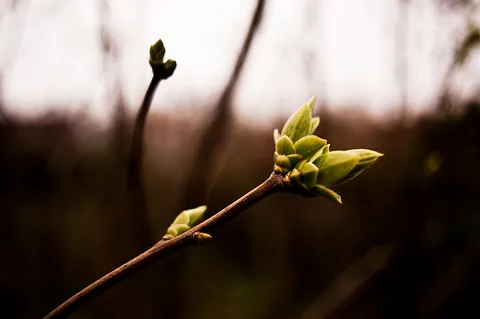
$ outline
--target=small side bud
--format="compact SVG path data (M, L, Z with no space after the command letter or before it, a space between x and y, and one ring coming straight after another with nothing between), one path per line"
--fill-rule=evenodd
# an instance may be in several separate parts
M172 224L168 228L166 233L163 237L163 240L166 240L174 238L191 229L191 227L195 226L203 216L208 206L203 205L196 208L191 209L182 211L175 219Z
M193 235L194 240L197 241L198 244L201 244L207 241L212 239L212 236L210 234L201 232L195 232Z
M177 66L177 62L174 60L173 60L170 59L165 62L164 67L163 79L166 79L173 75L174 72Z

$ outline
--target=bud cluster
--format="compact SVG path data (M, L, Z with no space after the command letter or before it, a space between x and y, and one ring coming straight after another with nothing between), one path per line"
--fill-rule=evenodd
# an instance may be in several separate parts
M287 120L280 134L276 128L274 132L275 149L274 156L274 171L285 176L284 182L295 189L313 195L320 194L341 204L341 197L329 188L346 182L354 178L374 163L382 154L368 149L355 149L344 151L330 151L330 146L327 141L313 134L320 122L320 117L312 117L313 108L315 103L315 97L306 103Z
M149 63L152 68L154 75L155 75L162 79L166 79L170 77L174 72L176 68L177 64L175 60L170 59L165 62L163 61L165 56L166 50L163 43L161 39L154 44L150 46L150 52Z

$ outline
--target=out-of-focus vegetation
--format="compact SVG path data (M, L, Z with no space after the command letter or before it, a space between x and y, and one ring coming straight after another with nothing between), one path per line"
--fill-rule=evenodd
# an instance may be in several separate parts
M363 146L384 152L386 156L360 178L338 189L345 201L342 206L320 198L293 199L291 194L277 194L248 210L238 218L214 233L214 240L203 246L190 248L162 260L111 290L77 313L72 318L318 318L325 314L328 318L467 317L478 312L475 301L479 293L480 225L479 208L480 108L472 102L461 114L425 116L407 123L402 121L374 122L363 116L349 117L344 114L323 113L319 133L341 149ZM0 317L5 318L32 318L41 316L79 289L137 254L126 210L125 151L119 137L129 135L114 127L109 131L93 131L86 120L49 116L35 121L5 120L0 124L1 246L0 280L1 296ZM153 115L147 125L147 158L144 166L149 212L150 228L144 230L159 240L182 205L179 201L190 151L196 145L199 129ZM272 129L282 123L267 128L255 129L237 124L229 132L229 142L214 169L206 203L211 213L222 208L264 179L272 169ZM228 145L236 145L244 149L233 149Z

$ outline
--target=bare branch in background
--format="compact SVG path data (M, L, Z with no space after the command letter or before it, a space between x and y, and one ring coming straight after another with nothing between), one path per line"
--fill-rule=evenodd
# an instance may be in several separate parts
M408 108L408 62L407 55L409 39L408 40L409 20L409 8L410 0L399 0L399 7L400 7L398 20L396 28L396 72L400 96L400 123L404 123L406 119Z
M450 99L450 81L455 72L463 66L468 59L471 53L480 43L480 26L473 24L471 15L467 19L467 32L462 40L455 48L452 59L444 76L440 91L440 92L436 107L440 112L447 113L451 111L452 107ZM475 1L463 0L461 1L446 1L450 6L454 7L460 5L464 7L467 14L470 15L475 12L478 6Z
M446 268L442 274L423 295L419 297L418 310L421 318L438 318L441 310L439 306L445 304L450 300L456 297L455 295L460 294L463 286L467 284L468 281L475 277L475 273L477 262L480 258L480 245L477 243L471 243L465 251L458 253L457 257Z
M123 170L126 165L129 139L128 136L126 108L121 77L121 70L119 56L119 47L115 40L112 30L111 23L111 12L108 0L102 0L100 3L100 41L103 58L104 71L106 78L106 94L114 107L113 118L113 152L119 165L119 169ZM136 154L134 159L130 158L127 167L127 173L126 188L129 204L126 211L129 228L133 234L133 242L137 251L141 251L148 247L152 244L146 206L145 191L142 180L141 171L142 154Z
M227 132L227 128L231 119L232 97L242 71L255 34L257 31L262 19L266 0L258 0L244 43L236 61L234 69L217 105L214 118L206 128L200 140L199 147L196 152L195 159L193 167L190 168L190 172L186 180L184 193L184 198L181 202L182 207L188 208L197 206L204 203L205 199L208 180L214 166L216 151L223 141Z
M341 275L336 278L314 302L310 308L303 314L302 319L316 319L325 318L349 298L353 294L373 277L376 273L385 268L391 257L391 246L375 246L369 249L367 253L359 258L346 269Z

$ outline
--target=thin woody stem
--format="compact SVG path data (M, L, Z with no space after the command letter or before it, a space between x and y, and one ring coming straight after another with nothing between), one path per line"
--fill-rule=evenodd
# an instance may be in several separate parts
M134 128L127 167L127 177L128 193L130 194L129 211L130 223L132 227L133 234L136 241L138 252L142 251L153 244L150 234L147 215L145 190L143 184L141 170L144 154L143 150L145 122L157 87L161 80L160 76L154 74L145 95L141 106L138 112Z
M197 242L193 235L197 232L210 230L229 220L237 215L241 212L265 198L281 189L283 185L283 176L276 173L272 173L267 180L213 216L186 232L170 240L162 240L146 251L99 279L77 293L45 316L44 319L57 318L66 318L76 310L104 292L127 277L133 274L159 258L190 244Z

